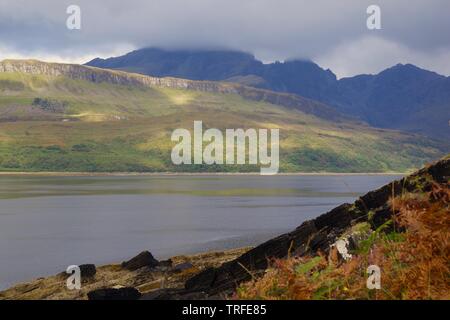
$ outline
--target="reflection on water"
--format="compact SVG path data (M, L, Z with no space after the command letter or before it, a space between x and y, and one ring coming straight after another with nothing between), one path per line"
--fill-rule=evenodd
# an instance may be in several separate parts
M48 177L4 176L0 178L0 288L4 288L16 282L27 280L34 277L63 271L68 265L87 263L103 264L123 260L143 250L150 250L158 259L172 255L253 245L295 228L305 220L312 218L342 203L353 201L357 196L399 177L397 176L358 176L166 176Z

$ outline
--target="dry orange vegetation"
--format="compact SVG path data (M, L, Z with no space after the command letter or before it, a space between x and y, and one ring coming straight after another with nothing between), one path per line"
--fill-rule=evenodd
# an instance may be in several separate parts
M394 218L375 231L367 230L369 236L358 245L351 260L339 262L330 255L326 256L322 254L315 257L294 257L272 261L272 267L261 277L240 286L234 298L241 299L385 299L450 299L450 266L449 262L450 248L449 236L450 224L449 209L450 191L448 183L444 185L434 184L431 192L419 194L407 193L390 200L390 207L396 214ZM375 264L381 268L381 290L368 289L366 285L368 275L366 271L368 266Z

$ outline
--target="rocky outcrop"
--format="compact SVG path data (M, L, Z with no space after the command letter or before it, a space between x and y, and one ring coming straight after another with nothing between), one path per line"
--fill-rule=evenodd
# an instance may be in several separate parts
M84 264L79 266L80 270L80 274L82 279L95 277L96 271L96 266L93 264Z
M232 291L241 282L250 280L253 274L260 272L268 267L268 261L272 258L282 258L290 254L303 255L320 251L326 253L332 244L347 230L354 225L361 222L368 222L374 230L384 223L396 213L387 205L390 197L399 195L403 192L421 192L430 191L433 183L448 183L450 176L450 156L446 158L409 176L386 185L361 197L352 204L344 204L324 214L313 220L305 222L293 231L268 241L247 252L235 260L228 262L217 268L210 268L194 276L186 282L184 293L191 295L195 292L202 292L209 296ZM173 296L177 298L183 298L183 292L178 292Z
M151 87L162 87L228 94L236 94L248 100L261 101L279 105L294 109L329 120L339 121L339 120L351 120L334 109L322 103L293 94L283 93L249 87L234 83L230 83L213 81L199 81L168 77L160 78L114 70L103 69L75 64L48 63L35 60L4 60L0 62L0 72L14 72L31 74L35 75L60 76L68 77L72 79L88 81L96 83L106 82L113 84L130 86Z
M142 295L142 299L163 299L167 295L174 299L178 298L177 292L184 287L185 281L202 270L212 267L218 267L224 263L235 259L251 248L239 248L223 251L206 252L193 255L179 255L166 260L159 261L159 266L152 268L143 267L133 271L127 270L119 264L110 264L96 267L96 276L86 278L82 277L82 285L81 290L67 290L66 283L69 275L64 271L54 275L40 278L24 283L20 283L4 291L0 291L0 300L81 300L88 299L88 293L94 299L137 299L136 289ZM183 292L183 298L188 299L206 297L205 293L195 293L188 295ZM82 274L84 268L81 264L80 267Z
M131 259L127 261L123 262L121 266L126 269L132 271L145 267L152 268L157 267L159 264L158 260L155 259L152 254L148 251L144 251L139 254Z

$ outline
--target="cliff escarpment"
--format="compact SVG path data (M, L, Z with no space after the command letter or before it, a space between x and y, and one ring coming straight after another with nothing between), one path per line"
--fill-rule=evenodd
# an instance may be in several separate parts
M11 72L51 76L57 77L62 76L77 80L82 80L97 83L103 82L120 85L129 86L152 87L161 87L227 94L235 94L249 100L266 102L298 110L324 119L336 121L350 119L336 111L336 110L324 104L293 94L283 93L279 93L267 90L254 88L232 83L212 81L199 81L168 77L161 78L132 73L121 71L104 69L74 64L48 63L35 60L4 60L0 62L0 72Z

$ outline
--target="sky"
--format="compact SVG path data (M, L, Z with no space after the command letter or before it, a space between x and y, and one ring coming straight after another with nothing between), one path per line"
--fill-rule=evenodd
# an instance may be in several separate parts
M33 58L47 61L84 63L95 57L105 58L120 55L141 47L159 47L167 49L228 49L245 51L251 53L264 62L281 61L289 59L311 59L322 67L331 69L339 78L364 73L377 73L397 63L411 63L450 77L450 0L444 0L234 0L32 0L0 0L0 60L8 58ZM369 30L366 25L368 5L377 4L381 10L381 30ZM78 5L81 10L81 30L69 30L66 26L66 21L69 16L66 12L68 5Z

